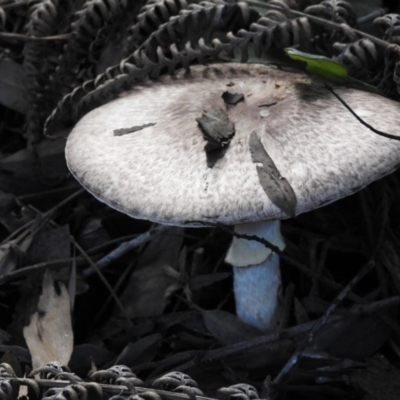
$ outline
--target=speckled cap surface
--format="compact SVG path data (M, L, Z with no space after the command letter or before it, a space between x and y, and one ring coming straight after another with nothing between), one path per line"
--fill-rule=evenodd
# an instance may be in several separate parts
M167 76L137 87L111 102L90 112L79 121L68 138L66 153L69 168L78 181L97 198L114 208L135 217L173 225L198 225L210 223L238 224L242 222L275 219L289 217L272 202L260 184L256 166L249 151L249 139L251 132L255 131L281 174L291 186L297 198L296 215L319 207L351 194L396 169L400 163L400 141L380 137L358 122L323 85L320 81L301 73L284 72L263 65L247 64L215 64L208 66L193 66L190 75L179 70L173 78ZM381 131L399 136L400 104L375 94L334 86L335 90L363 120ZM224 109L235 126L235 134L224 156L211 168L207 166L204 138L197 121L204 111L215 107ZM244 100L234 105L227 105L221 97L225 91L244 94ZM113 133L120 129L128 129L148 124L145 128L118 136Z

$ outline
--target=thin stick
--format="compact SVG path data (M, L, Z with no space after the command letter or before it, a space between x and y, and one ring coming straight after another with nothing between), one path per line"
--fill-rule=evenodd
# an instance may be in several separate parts
M367 123L353 111L349 105L337 94L329 84L325 83L324 82L324 87L334 95L351 114L362 124L375 133L386 138L400 141L400 137L395 135L389 134L378 130L373 127Z
M71 240L74 245L79 251L86 260L91 266L98 275L102 281L109 291L109 292L114 299L115 302L117 306L120 310L128 325L128 326L132 325L132 323L128 315L127 314L125 309L120 300L111 286L96 264L88 255L83 249L75 240L71 235Z
M87 193L85 189L81 188L71 195L62 201L46 212L42 214L42 218L48 220L45 218L51 218L54 212L76 198L77 197L84 193ZM11 240L19 234L31 226L37 220L33 219L32 220L28 222L13 232L6 238L1 242L1 244L5 244Z
M108 266L118 258L135 248L146 243L156 236L168 230L171 227L165 226L162 226L138 236L136 234L134 239L130 241L122 243L121 246L112 251L97 262L96 264L99 269L102 269ZM25 276L42 269L51 268L58 268L64 265L68 266L71 262L76 261L78 266L84 261L84 257L77 257L75 258L71 257L62 259L48 261L28 266L0 275L0 286L8 282ZM94 267L90 267L83 271L84 276L90 276L96 272ZM34 222L32 220L24 226L26 230L26 225L30 225Z
M105 256L101 259L96 262L96 266L99 270L103 269L112 263L117 259L121 257L133 249L146 243L155 237L171 229L171 226L164 225L160 225L154 229L147 232L129 241L123 243L118 247ZM83 271L83 276L87 277L91 275L96 272L93 266L88 268Z
M72 34L71 33L55 35L56 36L48 36L44 37L30 36L22 34L2 32L0 32L0 41L4 40L5 41L9 41L32 42L32 41L39 42L60 41L65 41L71 38Z
M21 268L7 273L0 275L0 286L10 281L20 278L24 277L34 272L41 271L39 270L50 268L59 268L63 266L70 266L75 259L71 257L69 258L60 259L56 260L52 260L36 264L26 267ZM80 260L78 258L77 262Z

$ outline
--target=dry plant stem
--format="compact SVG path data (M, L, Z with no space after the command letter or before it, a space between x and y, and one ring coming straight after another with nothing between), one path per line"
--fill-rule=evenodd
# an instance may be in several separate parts
M94 254L105 251L110 247L114 245L118 245L127 241L129 241L138 237L140 235L136 234L133 234L124 236L114 239L110 240L94 247L92 247L87 250L88 254Z
M122 315L123 315L128 325L132 325L132 323L127 314L125 309L111 286L107 280L99 269L95 262L94 263L91 259L78 243L75 240L71 235L71 240L73 244L79 251L86 260L91 266L94 270L99 276L102 281L109 291L111 295L114 299L116 304L120 310Z
M68 266L72 262L76 261L79 267L85 259L81 257L72 258L68 258L48 261L36 264L19 269L0 276L0 286L10 281L27 276L42 269L51 268L61 268L61 266ZM129 248L123 253L119 253L119 248L113 251L102 259L101 260L100 269L106 267L119 257L114 256L114 252L121 256L134 248L142 245L146 243L158 234L163 232L167 229L160 229L147 232L142 235L136 237L131 241L123 243L124 249L126 249L126 244L129 244ZM91 275L96 271L92 266L84 271L88 271L87 276ZM30 221L28 226L32 224Z
M126 282L127 277L129 276L135 264L134 262L131 262L128 266L123 272L116 283L113 288L113 293L116 293L119 289L122 284L122 283ZM113 296L111 293L98 310L96 315L93 320L93 325L97 325L97 323L100 318L103 314L109 304L112 300Z
M112 263L117 259L121 257L133 249L148 242L153 238L173 228L165 225L160 225L154 229L147 232L135 238L130 241L122 243L121 245L100 260L96 262L96 266L99 270L103 269L108 266ZM88 268L83 271L83 276L87 277L90 276L97 271L92 266Z
M384 8L379 8L366 15L363 16L357 19L357 24L360 25L366 24L373 21L375 19L379 17L383 16L388 13L388 9Z
M392 350L396 355L399 360L400 358L400 348L397 342L393 338L389 338L388 342Z
M63 34L52 36L43 37L29 36L23 34L0 32L0 41L4 40L5 41L12 41L27 42L34 41L38 42L38 41L42 42L57 41L61 40L65 41L71 38L73 34Z
M68 284L68 292L70 300L70 304L71 314L72 312L73 314L76 295L77 270L76 253L75 247L74 246L73 255L73 261L71 267L71 272Z
M16 197L19 201L25 204L30 202L33 199L37 201L41 199L41 198L45 198L52 195L57 194L64 196L71 193L74 194L79 187L79 186L75 187L61 187L53 189L50 189L39 192L32 193L21 195Z
M52 268L58 269L62 267L70 266L74 259L74 258L70 257L72 258L68 258L56 260L52 260L36 264L26 267L4 274L0 276L0 286L10 281L29 276L30 274L35 273L43 269Z
M46 221L51 218L56 211L60 208L67 204L74 199L84 193L86 193L85 189L81 188L71 195L46 212L42 215L43 220ZM34 224L35 220L33 219L13 232L5 239L1 242L1 244L5 244L7 243L29 227Z
M375 267L375 262L371 260L359 272L338 295L324 314L315 324L307 336L276 377L273 382L275 387L284 382L288 378L291 371L298 363L304 350L313 342L316 334L327 321L334 312L340 303L340 302L344 300L356 284L368 273ZM276 390L271 396L271 400L277 397L277 394Z

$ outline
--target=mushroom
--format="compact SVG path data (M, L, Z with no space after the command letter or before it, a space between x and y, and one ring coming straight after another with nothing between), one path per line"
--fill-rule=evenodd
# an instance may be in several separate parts
M235 231L264 238L280 248L284 248L279 221L317 208L353 193L396 169L400 161L400 142L376 135L362 124L323 86L323 82L304 73L282 71L265 65L233 63L191 67L191 72L179 71L173 76L165 76L137 87L107 104L92 111L81 119L70 134L66 148L68 166L75 177L93 195L110 206L131 216L164 224L192 227L219 224L235 225ZM237 314L240 319L264 331L276 330L279 306L278 301L281 282L278 256L258 242L234 238L225 260L234 268L234 286ZM400 108L398 103L375 94L334 85L334 90L366 122L392 134L400 118Z

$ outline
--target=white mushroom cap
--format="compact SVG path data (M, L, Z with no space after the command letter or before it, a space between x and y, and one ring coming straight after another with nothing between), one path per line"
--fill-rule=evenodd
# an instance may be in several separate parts
M115 100L94 110L82 118L69 136L66 151L68 165L74 176L96 197L111 206L134 217L175 225L194 225L212 223L236 224L244 222L285 218L289 216L273 203L261 186L256 168L249 150L249 136L255 131L280 173L289 182L297 198L296 215L316 208L351 194L396 169L400 162L400 142L379 136L358 122L322 84L319 80L304 74L284 72L263 65L247 64L217 64L208 66L193 66L189 76L180 70L175 77L165 76L158 81L136 87ZM335 90L361 118L381 131L400 136L396 129L400 118L400 105L393 101L371 93L335 86ZM235 126L235 134L224 156L211 168L207 166L204 137L197 121L205 111L213 108L223 108ZM221 97L225 91L244 94L244 101L228 106ZM135 132L114 136L114 130L154 124Z

